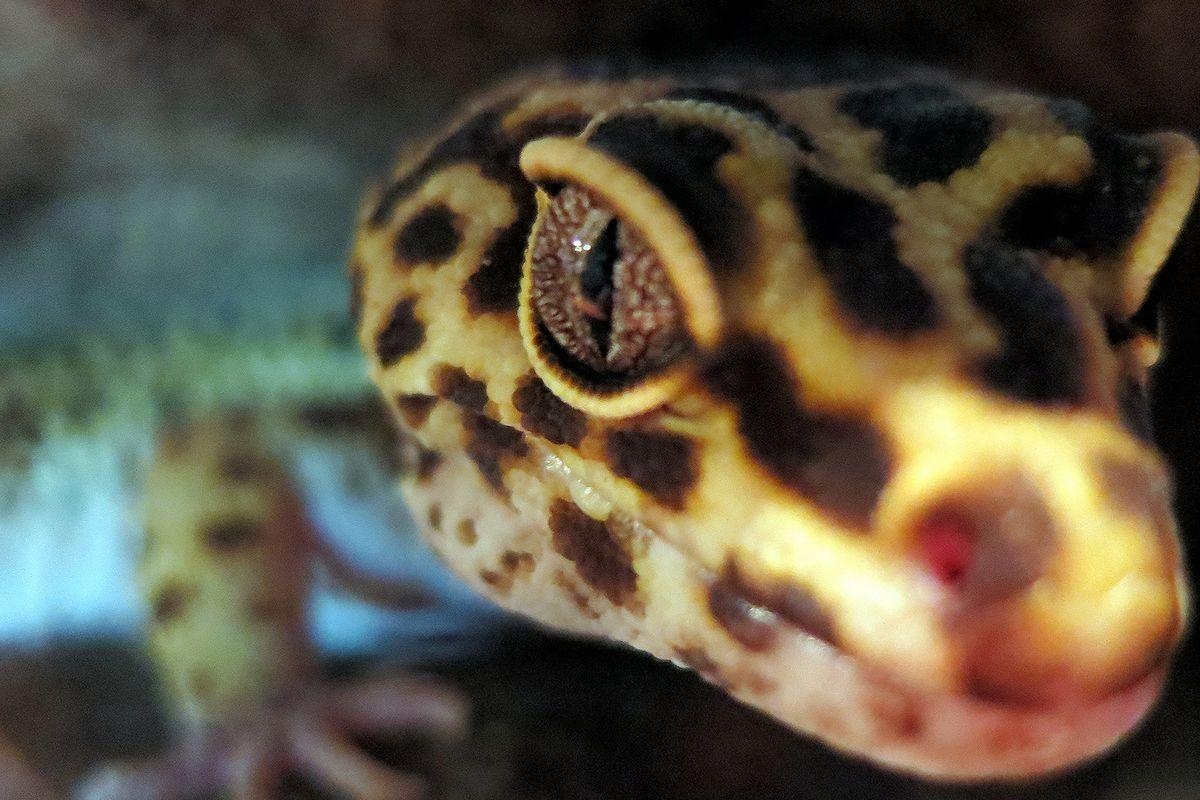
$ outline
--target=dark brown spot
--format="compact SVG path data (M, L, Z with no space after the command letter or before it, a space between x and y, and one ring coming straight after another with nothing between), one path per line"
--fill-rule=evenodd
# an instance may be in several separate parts
M564 591L581 614L588 619L594 620L600 618L600 613L591 607L591 597L585 592L566 574L562 572L557 572L554 577L555 585Z
M722 132L702 125L673 122L640 113L610 117L595 128L588 140L588 144L626 163L663 194L681 215L698 240L714 269L719 272L727 272L749 259L753 249L749 233L749 215L715 173L717 161L735 148L732 140Z
M401 475L414 475L418 481L424 482L430 478L441 464L442 457L439 452L426 448L414 437L401 433L399 442Z
M884 171L901 185L911 186L927 181L943 181L956 171L974 165L986 149L992 138L992 120L989 113L948 87L934 84L905 84L896 86L875 87L847 93L839 103L839 110L853 117L863 126L880 130L882 134L881 160Z
M489 109L471 118L432 148L419 165L384 189L368 222L369 227L379 227L389 220L395 208L415 192L418 187L437 171L457 163L476 163L486 177L493 178L498 174L508 174L515 165L511 145L505 141L499 130L500 109Z
M528 454L528 446L523 433L483 415L464 410L463 422L467 437L465 450L489 485L500 495L505 496L503 473L505 462Z
M198 593L196 587L175 581L166 581L150 599L152 614L156 624L163 625L176 621L185 613L187 605L194 600Z
M416 476L419 481L424 481L428 480L440 465L442 460L441 454L436 451L431 450L422 447L419 452L415 472Z
M631 481L662 504L674 509L683 509L688 493L698 478L697 442L687 437L663 431L641 430L613 430L605 439L605 456L616 474Z
M559 399L532 371L520 379L512 397L512 403L521 416L521 423L529 431L553 443L577 447L586 433L587 419L583 413Z
M439 503L432 503L429 507L427 513L428 521L431 529L440 533L442 524L442 509Z
M247 517L236 517L209 522L202 530L201 535L204 546L211 552L222 555L238 552L254 546L259 540L263 521Z
M1092 171L1084 180L1072 186L1044 185L1030 187L1017 196L1002 217L999 227L1003 237L1014 246L1044 251L1057 256L1099 259L1117 255L1141 225L1154 192L1161 179L1162 163L1154 146L1137 138L1117 134L1098 121L1085 107L1070 101L1056 101L1050 106L1065 127L1083 137L1088 144L1093 157Z
M719 623L737 640L751 650L764 650L772 646L781 624L786 624L833 646L837 646L835 627L832 620L819 601L808 588L796 583L777 582L767 587L758 586L746 581L735 565L731 563L711 586L709 592L710 610Z
M464 408L478 412L484 409L488 401L486 384L482 381L471 378L463 369L443 363L434 370L432 382L434 389L438 396Z
M515 579L527 576L532 572L536 564L534 556L527 552L508 550L501 555L500 566L503 571Z
M800 387L785 359L773 343L737 333L724 343L703 376L714 395L733 403L738 413L738 428L752 457L779 481L819 507L840 517L847 525L866 529L891 472L891 457L886 439L865 420L808 412L800 403Z
M1076 318L1062 292L1043 274L1029 253L993 239L986 239L967 247L964 260L972 301L995 323L1002 341L1002 350L976 367L978 374L993 389L1016 400L1051 406L1077 406L1085 401L1087 382L1085 376L1086 360Z
M376 337L376 354L382 367L389 367L405 356L415 351L423 344L425 336L425 326L417 317L415 312L416 298L410 297L399 301L394 308L388 322Z
M457 214L444 204L438 204L423 209L408 221L397 234L394 247L397 258L407 265L442 262L454 255L461 243L461 223Z
M933 297L916 274L899 259L893 234L897 219L889 206L825 179L805 167L797 171L793 184L792 199L819 268L828 282L839 304L865 329L896 337L906 337L937 327L942 316Z
M488 586L499 594L507 594L511 589L513 584L513 580L512 576L495 570L485 569L479 573L480 579Z
M470 314L515 312L525 245L536 214L533 188L524 178L517 163L520 151L526 140L518 136L505 136L500 123L504 108L496 107L477 114L435 146L417 167L385 189L367 225L378 227L389 220L395 207L438 170L459 163L475 163L485 178L507 189L516 209L516 218L512 224L498 233L481 260L479 268L467 281L463 289ZM538 130L531 126L529 132L538 135Z
M470 547L477 543L478 537L474 521L470 519L465 519L459 522L457 529L457 539L462 545Z
M396 397L396 406L408 427L412 429L418 429L424 425L437 401L435 396L420 394L401 394Z
M614 605L622 606L634 599L637 589L637 576L630 556L619 539L614 534L609 524L592 518L570 501L556 499L550 509L548 522L556 550L574 564L579 574L587 584L602 594Z

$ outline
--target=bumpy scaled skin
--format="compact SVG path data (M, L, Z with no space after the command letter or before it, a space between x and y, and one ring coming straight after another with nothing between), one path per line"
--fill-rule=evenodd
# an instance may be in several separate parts
M500 603L559 629L613 638L689 667L747 703L835 746L903 770L954 780L1031 776L1097 755L1129 730L1154 701L1185 622L1187 598L1164 464L1148 442L1144 390L1156 343L1129 322L1184 221L1197 184L1197 149L1182 135L1119 136L1077 104L930 80L771 89L657 79L612 83L543 79L514 84L476 103L438 140L407 157L365 208L350 264L360 341L414 456L404 487L432 545L474 586Z
M235 413L201 420L165 431L147 480L144 514L147 535L138 575L151 612L150 650L182 728L181 750L164 760L137 768L113 768L94 777L80 790L79 797L160 800L229 791L240 800L274 797L279 780L287 773L300 773L355 800L391 800L424 796L420 778L395 772L359 749L351 736L409 730L462 731L466 706L453 690L427 679L391 678L337 687L321 685L314 649L307 633L306 607L317 560L335 560L321 543L266 434L267 424ZM401 586L394 597L412 606L426 598Z

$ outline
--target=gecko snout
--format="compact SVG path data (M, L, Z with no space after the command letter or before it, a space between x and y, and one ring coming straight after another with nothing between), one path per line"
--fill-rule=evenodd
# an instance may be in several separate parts
M917 523L913 538L916 558L943 590L941 611L953 650L958 654L960 681L964 693L989 702L1040 707L1094 701L1128 688L1164 666L1182 632L1185 594L1170 516L1156 507L1167 500L1145 493L1131 496L1130 475L1151 476L1151 470L1131 467L1122 474L1125 496L1115 497L1102 489L1088 502L1080 495L1076 517L1067 516L1025 475L1015 474L987 482L986 486L935 504Z

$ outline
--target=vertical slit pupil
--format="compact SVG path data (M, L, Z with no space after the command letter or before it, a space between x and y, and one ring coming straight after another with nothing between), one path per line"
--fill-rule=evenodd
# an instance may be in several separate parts
M614 217L606 226L591 248L585 260L583 269L580 275L580 289L584 299L599 313L586 315L598 348L602 354L608 354L611 331L611 315L613 295L613 276L615 264L620 254L618 242L618 222Z
M614 266L619 254L617 239L618 231L617 222L614 218L606 226L588 253L580 279L581 289L586 299L607 311L610 307Z

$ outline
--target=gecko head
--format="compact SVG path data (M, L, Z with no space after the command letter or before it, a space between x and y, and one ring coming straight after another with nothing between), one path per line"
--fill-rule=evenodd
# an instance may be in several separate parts
M1186 620L1186 595L1165 467L1147 437L1143 388L1156 346L1130 322L1187 215L1200 171L1194 145L1179 135L1128 137L1110 132L1072 104L930 84L812 87L752 94L651 82L542 85L476 113L398 172L367 210L352 261L360 341L416 457L403 485L431 543L472 585L496 601L557 628L610 637L683 664L774 718L850 752L908 771L957 780L1028 776L1094 757L1129 731L1155 700Z
M522 152L522 169L539 188L539 213L526 259L520 309L522 338L534 369L551 392L604 428L603 470L579 468L593 486L690 562L704 585L709 628L697 623L679 657L769 713L853 751L931 774L978 777L1049 770L1095 754L1127 732L1153 703L1184 628L1187 598L1166 470L1148 440L1143 388L1155 346L1128 323L1181 223L1196 184L1196 150L1180 137L1125 138L1093 128L1052 127L1043 134L1053 166L1008 146L1000 132L1013 122L973 104L990 133L971 160L948 171L957 183L890 184L856 164L823 155L778 118L706 98L660 101L594 121L580 137L536 140ZM1015 174L1059 174L1000 191L978 184L1004 163ZM827 674L844 699L833 702L784 683ZM880 707L904 707L896 731L861 722Z

